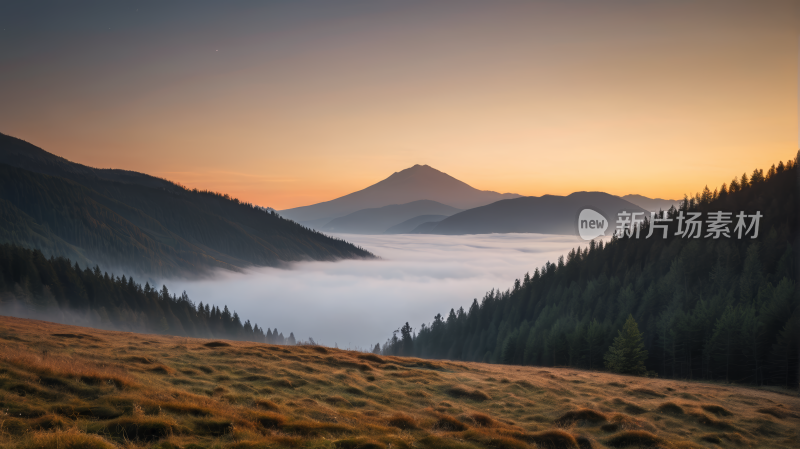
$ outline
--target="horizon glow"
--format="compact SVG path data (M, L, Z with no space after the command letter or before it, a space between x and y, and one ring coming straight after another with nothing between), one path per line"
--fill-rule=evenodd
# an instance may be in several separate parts
M677 200L708 185L712 190L735 176L793 157L797 149L797 13L794 1L625 1L593 2L507 1L487 3L472 0L455 2L314 1L221 3L205 1L115 3L88 1L44 6L33 1L0 4L0 132L22 138L52 153L89 166L132 170L166 178L192 188L209 189L278 210L330 200L366 187L414 164L427 164L479 189L538 196L591 190Z

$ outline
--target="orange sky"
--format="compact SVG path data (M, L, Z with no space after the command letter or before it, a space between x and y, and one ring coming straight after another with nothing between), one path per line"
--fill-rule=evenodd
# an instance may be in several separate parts
M730 181L731 176L793 157L798 147L798 21L796 1L756 2L490 2L341 2L299 2L288 5L243 2L236 7L191 2L154 11L127 5L93 9L91 17L63 10L45 17L23 8L0 13L0 131L29 141L53 153L87 165L130 169L164 177L188 186L220 191L257 204L282 209L328 200L365 187L414 164L427 164L481 189L530 195L563 194L581 190L671 198Z

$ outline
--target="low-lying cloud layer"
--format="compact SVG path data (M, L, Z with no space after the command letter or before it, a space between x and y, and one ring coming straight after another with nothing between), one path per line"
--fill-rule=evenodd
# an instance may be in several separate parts
M287 336L291 330L298 339L307 340L310 336L319 343L342 348L366 348L385 341L397 329L407 321L417 330L422 322L429 323L437 313L447 314L451 308L468 307L474 298L480 299L491 288L508 289L513 281L549 261L554 262L570 249L587 243L573 236L527 234L493 234L460 236L406 235L341 235L347 240L359 245L380 256L382 260L349 260L337 262L307 262L292 264L289 269L262 268L243 274L226 273L203 281L165 281L173 291L186 290L193 301L229 306L241 316L264 327L277 328Z

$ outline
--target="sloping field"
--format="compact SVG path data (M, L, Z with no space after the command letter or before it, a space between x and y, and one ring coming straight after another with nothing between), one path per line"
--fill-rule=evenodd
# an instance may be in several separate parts
M139 447L196 449L203 448L317 447L322 448L438 448L741 447L800 447L800 399L780 392L704 383L646 379L564 369L547 369L389 357L311 346L278 346L103 331L0 316L0 448L88 448Z

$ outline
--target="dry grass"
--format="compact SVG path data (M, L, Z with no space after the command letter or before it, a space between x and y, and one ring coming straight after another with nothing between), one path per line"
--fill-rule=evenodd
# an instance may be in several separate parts
M0 447L12 449L54 448L198 449L311 448L345 449L452 448L491 448L712 447L800 447L800 399L777 391L722 385L639 378L558 368L541 369L380 356L312 346L283 347L243 342L217 341L102 331L0 316Z

